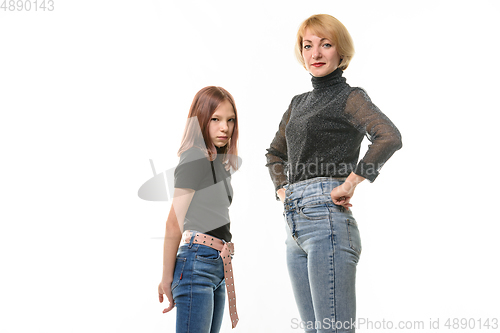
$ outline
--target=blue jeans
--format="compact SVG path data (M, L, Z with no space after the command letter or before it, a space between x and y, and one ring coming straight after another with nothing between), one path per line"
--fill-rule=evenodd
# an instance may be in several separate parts
M194 233L190 243L180 245L177 255L173 281L171 286L173 296L177 311L176 328L176 333L215 333L219 332L221 325L223 316L226 288L225 290L224 269L223 262L219 251L204 245L198 244L193 244Z
M334 188L342 184L344 180L324 177L317 177L286 186L285 213L287 228L287 264L295 298L302 321L297 327L304 328L306 332L354 332L354 325L356 317L355 286L356 267L361 253L361 242L357 224L351 211L336 205L331 200L330 193Z

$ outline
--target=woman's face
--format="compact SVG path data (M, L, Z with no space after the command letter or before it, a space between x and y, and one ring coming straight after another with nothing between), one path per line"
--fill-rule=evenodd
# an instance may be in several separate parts
M229 141L233 133L234 128L235 124L235 114L232 106L228 100L224 100L218 107L212 116L209 123L209 134L212 141L216 147L224 147Z
M306 69L315 77L323 77L333 72L338 66L340 62L340 57L333 42L326 38L322 38L314 34L307 28L303 37L302 54L305 64Z

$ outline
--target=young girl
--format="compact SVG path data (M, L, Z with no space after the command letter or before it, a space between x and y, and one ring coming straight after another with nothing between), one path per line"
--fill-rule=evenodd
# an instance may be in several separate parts
M220 331L227 288L231 321L233 329L238 321L231 264L233 248L231 241L230 224L228 209L232 201L231 172L238 169L237 147L238 133L237 111L232 95L221 87L210 86L202 89L195 96L189 112L187 123L179 152L180 161L175 170L174 197L171 209L166 223L163 264L163 277L158 289L160 303L166 297L170 304L163 312L169 312L175 305L177 309L176 332L216 333Z

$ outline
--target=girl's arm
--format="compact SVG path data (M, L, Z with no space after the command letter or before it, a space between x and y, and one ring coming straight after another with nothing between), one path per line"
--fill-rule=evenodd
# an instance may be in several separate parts
M185 189L175 188L173 201L167 220L164 242L163 267L162 279L158 288L159 300L162 304L165 295L169 302L169 306L163 310L163 313L169 312L175 306L171 290L171 284L173 280L173 276L176 260L176 255L181 239L183 227L184 219L192 199L194 195L195 191L191 189Z

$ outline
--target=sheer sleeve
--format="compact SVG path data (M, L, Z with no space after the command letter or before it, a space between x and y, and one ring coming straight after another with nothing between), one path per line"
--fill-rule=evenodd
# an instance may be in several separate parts
M287 165L288 161L287 150L287 145L285 135L285 129L290 117L291 105L284 114L280 123L279 128L266 154L267 162L266 166L268 167L270 175L275 187L275 191L282 187L288 183L287 172ZM280 199L276 194L276 200Z
M348 119L356 129L367 136L371 143L365 155L359 162L354 173L363 177L373 182L378 175L380 170L384 164L393 154L396 151L402 147L402 141L400 132L387 116L382 113L377 106L374 105L369 97L364 90L357 88L350 93L346 103L345 113Z

